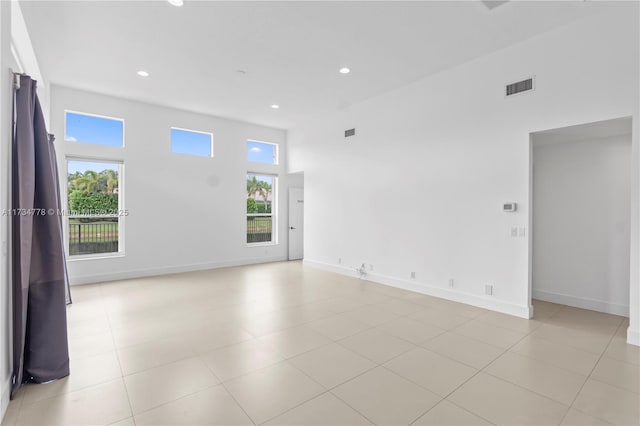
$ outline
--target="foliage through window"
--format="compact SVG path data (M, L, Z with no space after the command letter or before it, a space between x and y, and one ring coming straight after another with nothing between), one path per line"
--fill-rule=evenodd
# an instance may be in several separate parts
M121 221L126 213L121 204L121 176L122 164L115 162L102 162L87 160L68 160L67 165L68 230L69 256L117 253L122 251L121 242L122 225Z
M256 243L275 242L274 211L273 206L277 179L275 176L267 175L247 174L246 185L246 189L247 199L246 203L247 213L247 243Z
M262 163L267 164L278 164L278 147L276 144L249 140L247 143L247 160L250 162Z
M104 117L88 114L66 111L65 114L65 141L86 143L119 147L124 147L124 121L120 119Z
M213 157L213 135L210 133L188 130L175 128L171 128L171 149L173 153L185 154L190 155L209 157Z

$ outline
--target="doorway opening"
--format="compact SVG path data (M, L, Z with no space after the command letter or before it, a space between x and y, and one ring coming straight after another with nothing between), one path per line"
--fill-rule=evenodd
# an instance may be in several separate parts
M531 244L529 252L530 296L534 299L629 317L630 277L630 230L632 121L630 117L621 118L531 133L530 138L530 161L531 203L530 214Z

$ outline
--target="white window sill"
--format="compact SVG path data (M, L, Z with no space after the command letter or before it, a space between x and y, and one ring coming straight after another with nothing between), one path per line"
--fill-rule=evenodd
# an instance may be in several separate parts
M256 247L275 246L279 244L276 242L261 242L259 243L247 243L246 246L249 247Z
M122 258L126 257L124 252L120 252L118 253L109 254L107 253L103 254L87 255L77 255L71 256L67 255L66 260L71 262L73 261L96 260Z

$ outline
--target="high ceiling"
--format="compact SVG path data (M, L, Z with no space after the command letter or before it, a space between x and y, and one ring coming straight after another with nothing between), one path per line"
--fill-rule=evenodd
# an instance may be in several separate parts
M505 2L490 9L484 2L453 1L445 2L355 2L303 2L185 1L181 8L161 1L21 1L20 5L43 73L52 83L82 89L281 128L289 128L303 117L339 109L566 24L597 11L598 2ZM348 66L353 72L344 76L337 71ZM151 74L147 79L136 75L140 69ZM279 109L271 109L272 104L280 105Z

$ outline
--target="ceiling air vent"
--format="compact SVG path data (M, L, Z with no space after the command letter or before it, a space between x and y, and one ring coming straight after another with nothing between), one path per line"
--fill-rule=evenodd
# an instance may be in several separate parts
M345 133L345 138L348 137L355 136L355 128L351 129L345 130L344 135Z
M520 93L532 90L533 88L533 78L528 78L528 79L513 83L506 85L506 96L511 96Z

